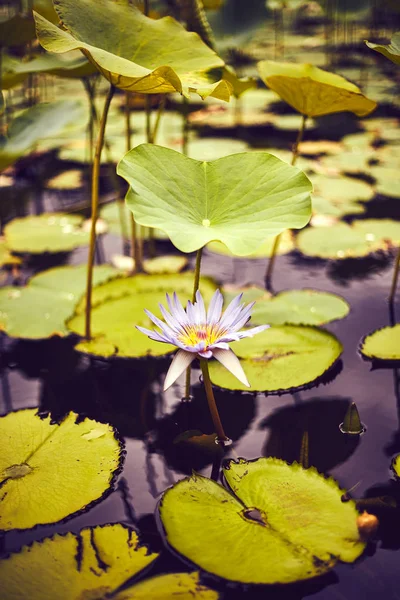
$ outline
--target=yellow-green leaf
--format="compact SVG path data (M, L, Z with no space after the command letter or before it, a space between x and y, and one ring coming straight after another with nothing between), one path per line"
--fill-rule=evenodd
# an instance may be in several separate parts
M0 418L0 436L2 447L0 458L0 530L23 529L31 528L39 524L55 523L85 508L102 498L112 485L115 477L122 465L123 456L121 443L116 438L114 429L109 425L86 419L78 423L76 414L70 412L60 424L52 423L49 416L45 418L39 417L35 409L27 409L9 413Z
M362 355L368 358L380 360L394 361L400 361L400 324L391 327L387 327L377 330L366 336L361 345L360 351Z
M394 33L390 44L384 45L374 43L366 41L365 42L368 47L382 54L387 58L396 64L400 65L400 32Z

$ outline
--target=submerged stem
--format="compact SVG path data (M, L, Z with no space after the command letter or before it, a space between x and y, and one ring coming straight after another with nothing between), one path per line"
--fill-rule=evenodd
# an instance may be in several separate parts
M210 411L214 427L217 434L217 438L219 442L223 442L229 440L224 431L216 403L209 374L208 364L207 359L200 359L200 364L203 377L203 380L207 398Z
M279 234L275 239L267 269L265 277L266 288L271 292L272 279L273 271L281 239L282 234ZM302 115L302 121L297 136L296 141L293 147L292 152L292 156L291 165L294 166L296 162L299 155L299 146L303 138L307 120L307 115Z
M101 118L93 165L92 174L91 212L91 224L88 261L87 268L86 296L85 319L85 339L91 339L91 304L93 276L93 269L96 241L96 225L98 213L99 195L99 179L101 154L104 143L104 136L108 113L111 102L115 89L111 84L104 104L103 112Z
M396 256L394 269L392 282L391 289L389 297L389 302L391 305L394 301L395 294L397 286L397 284L400 268L400 247L399 247L397 252L397 256Z
M201 269L201 263L203 247L201 247L197 252L196 258L196 262L194 278L194 284L192 298L192 303L194 303L196 299L196 293L199 288L200 275ZM190 398L190 388L191 370L191 366L189 366L186 371L185 390L185 398Z

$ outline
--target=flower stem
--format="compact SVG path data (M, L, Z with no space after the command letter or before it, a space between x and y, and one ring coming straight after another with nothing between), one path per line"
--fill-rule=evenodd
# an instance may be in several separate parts
M397 257L396 255L394 270L392 282L391 289L389 297L389 302L391 305L394 301L397 284L400 268L400 248L399 246L397 253Z
M94 159L93 161L92 178L91 209L91 224L88 261L87 266L86 297L85 318L85 338L89 340L91 337L91 303L92 295L93 269L96 241L96 224L98 215L99 193L99 179L101 154L104 143L104 136L108 113L111 102L115 89L113 85L110 85L104 105L103 112L101 118Z
M130 210L131 245L131 257L134 261L134 266L132 270L132 273L143 271L143 267L141 253L139 247L137 232L137 228L133 213ZM125 130L126 152L129 152L132 146L131 114L130 105L130 92L125 92Z
M281 239L282 234L280 234L275 238L270 259L268 265L265 277L265 281L267 290L271 291L272 285L272 279L273 271ZM302 115L302 120L295 143L293 147L291 165L294 166L296 162L299 155L299 146L303 138L306 126L307 119L307 115Z
M210 411L214 427L217 434L217 438L219 442L229 441L229 439L225 434L219 414L215 399L209 374L208 364L207 359L200 359L200 365L201 367L206 394Z
M194 303L196 299L196 293L199 288L200 275L201 267L201 263L203 247L201 247L197 252L196 258L196 262L194 278L194 284L192 298L192 303ZM184 397L188 399L190 396L190 386L191 370L191 366L189 366L186 371L185 390L185 395Z

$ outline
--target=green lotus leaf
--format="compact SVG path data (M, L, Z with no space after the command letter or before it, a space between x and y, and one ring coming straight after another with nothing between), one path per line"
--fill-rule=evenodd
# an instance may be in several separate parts
M89 243L89 233L82 229L83 217L80 215L72 215L61 213L45 213L38 216L32 216L15 219L4 227L4 235L8 246L13 252L39 254L45 252L55 253L60 252L67 252Z
M210 362L210 374L212 382L219 387L235 390L262 391L272 393L291 390L305 386L309 387L333 366L340 356L343 348L338 339L330 333L321 329L299 326L274 326L254 337L232 343L231 348L241 360L242 366L252 387L246 388L228 371L221 365L215 361Z
M320 258L336 260L340 259L364 257L382 247L382 243L378 241L368 241L364 233L345 223L339 223L328 227L312 227L302 232L297 236L296 243L299 250L305 255Z
M232 91L233 95L237 98L241 97L243 94L249 90L257 87L257 80L254 78L242 78L238 77L233 68L229 66L225 66L223 73L223 79L229 82L232 87Z
M7 55L3 55L2 70L2 89L10 89L23 82L30 74L37 73L46 73L56 75L63 77L85 77L97 71L85 57L79 56L67 60L55 55L45 54L34 57L28 61L21 61Z
M264 152L235 154L207 163L193 160L175 151L145 143L127 153L117 167L118 174L125 178L138 195L126 201L139 224L164 230L178 249L184 252L192 252L212 241L222 241L233 254L241 256L253 253L270 236L276 235L289 228L301 228L308 222L311 215L310 192L312 188L310 181L301 171Z
M330 293L309 289L303 289L301 290L291 290L282 292L273 297L256 299L256 303L252 311L252 324L257 324L286 325L284 324L318 326L346 317L349 312L350 308L347 302L339 296Z
M151 340L145 335L136 329L136 325L152 328L152 323L143 310L147 309L161 317L159 303L165 304L165 294L176 292L183 303L192 298L193 284L193 272L187 272L177 275L138 275L120 278L94 288L92 300L92 340L80 342L77 346L78 350L87 353L107 357L129 357L136 358L146 356L161 356L177 350L175 346ZM67 323L69 329L80 335L84 334L85 320L84 316L85 302L83 298L76 308L76 314ZM209 302L216 288L215 284L207 278L201 278L200 287L205 301Z
M269 238L263 242L256 251L246 257L246 259L252 259L270 257L272 253L276 237L275 236ZM291 252L294 248L293 233L289 230L285 230L281 235L280 242L276 254L279 255L283 255ZM215 253L230 256L235 256L222 242L210 242L207 246L208 250Z
M267 86L273 90L285 101L299 112L309 117L315 117L337 112L348 111L352 112L359 116L365 116L376 108L376 103L364 96L359 88L340 76L323 70L310 64L299 64L269 61L258 62L258 69L261 78Z
M365 337L361 345L360 351L362 355L368 358L382 360L400 360L400 323L392 327L385 327L373 332Z
M248 584L266 584L289 583L307 579L323 574L333 568L337 561L354 562L366 548L359 535L357 525L358 513L354 502L342 503L341 498L343 492L334 480L325 478L312 468L306 470L295 463L291 465L275 458L260 458L254 461L240 459L236 462L230 461L223 472L231 492L214 481L197 474L180 481L164 493L159 509L168 545L204 570L225 579ZM221 552L221 547L229 548L229 552Z
M31 278L26 287L4 287L0 289L0 331L5 331L10 337L28 339L44 339L55 335L64 337L70 333L66 327L65 322L73 314L75 306L85 291L87 269L85 265L59 267L45 271ZM119 275L118 270L106 265L94 267L93 284L98 285Z
M20 258L11 254L9 248L4 240L0 238L0 267L7 265L17 265L22 262ZM1 290L0 293L1 295Z
M394 33L390 44L386 45L376 44L372 42L366 41L365 42L368 47L382 54L387 58L396 64L400 65L400 32Z
M188 96L191 91L196 92L203 98L210 95L229 102L231 87L229 83L220 79L216 71L221 69L224 63L201 39L197 34L186 31L183 26L170 17L154 20L145 16L135 6L101 0L55 0L54 5L65 29L60 29L38 14L34 13L39 41L46 50L57 53L80 49L95 65L98 70L113 84L123 90L144 93L168 93L176 91Z
M84 110L82 105L79 101L71 100L61 100L56 102L40 104L27 109L12 121L9 127L7 136L0 139L0 171L11 165L18 159L30 151L39 140L48 137L57 136L67 127L73 124L80 119Z
M393 458L391 467L397 479L400 479L400 454Z
M154 562L158 554L149 552L145 546L140 545L138 537L135 531L119 523L82 529L78 535L70 532L63 535L56 534L52 537L22 548L20 552L12 554L6 559L0 561L3 600L13 600L25 598L32 600L54 600L55 594L58 600L71 600L108 597L108 594L114 592L130 578L143 570Z
M2 450L0 458L0 530L27 529L40 524L54 523L66 518L99 500L112 486L114 479L122 464L123 454L120 442L116 439L114 429L109 425L89 419L77 422L78 415L70 412L59 425L52 422L50 416L43 418L39 417L35 409L25 409L10 413L0 418L0 438L2 442Z

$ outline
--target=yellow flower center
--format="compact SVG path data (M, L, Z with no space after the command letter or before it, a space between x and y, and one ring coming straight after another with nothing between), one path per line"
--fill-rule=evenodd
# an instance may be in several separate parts
M184 332L179 336L179 340L186 346L195 346L204 341L205 347L207 347L215 343L224 333L214 325L201 324L203 325L194 325L188 326L184 328Z

